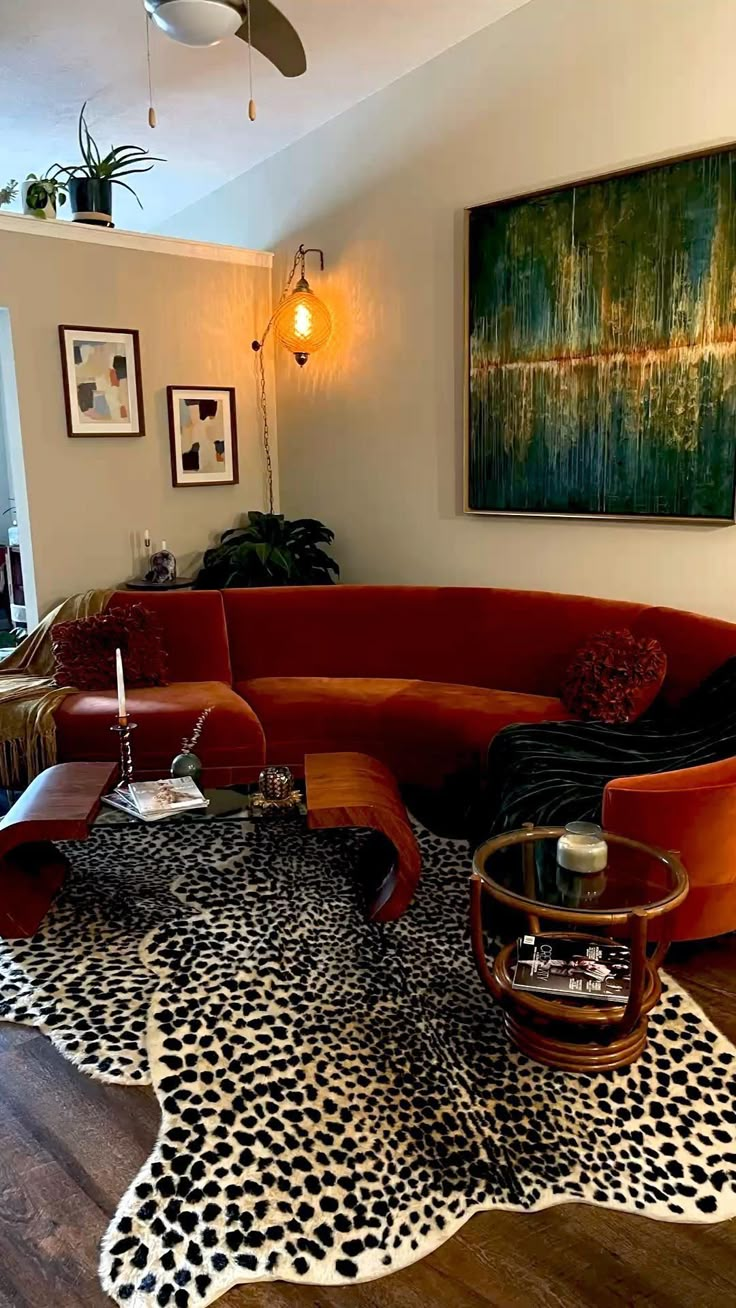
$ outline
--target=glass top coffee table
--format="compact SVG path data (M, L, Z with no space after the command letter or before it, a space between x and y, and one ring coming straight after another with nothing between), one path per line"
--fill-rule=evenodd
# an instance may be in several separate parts
M557 842L565 828L529 826L488 840L475 852L471 882L471 930L473 950L481 979L504 1010L507 1033L520 1050L540 1062L572 1072L596 1072L631 1064L645 1048L649 1013L661 994L659 968L667 950L666 915L682 903L688 892L687 876L677 856L622 836L603 832L608 848L608 865L601 871L579 873L557 865ZM519 911L526 919L525 933L540 939L553 957L555 941L581 943L581 965L587 943L600 937L618 945L628 945L632 954L628 1000L619 1004L569 996L562 998L514 988L513 981L517 960L517 940L503 946L491 964L487 953L484 900ZM647 951L648 925L655 919L663 919L657 928L658 944L650 956ZM486 914L491 933L494 929L493 909ZM568 930L547 928L547 922Z

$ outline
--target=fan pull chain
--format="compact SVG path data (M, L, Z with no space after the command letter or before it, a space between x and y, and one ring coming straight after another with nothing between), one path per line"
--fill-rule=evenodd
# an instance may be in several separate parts
M249 97L248 114L250 121L255 121L256 117L256 105L253 95L252 43L251 40L251 0L247 0L247 24L248 46L249 80Z
M148 124L151 129L155 128L157 124L156 112L153 103L152 84L151 63L150 40L150 25L151 21L150 16L146 12L146 47L147 65L149 106L148 111Z

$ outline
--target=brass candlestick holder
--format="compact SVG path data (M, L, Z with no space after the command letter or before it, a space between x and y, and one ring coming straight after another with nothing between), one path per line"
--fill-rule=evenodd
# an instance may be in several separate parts
M116 789L127 788L133 780L133 767L131 741L131 731L136 728L137 724L126 717L118 718L117 722L111 727L112 731L117 733L119 737L120 767L120 777Z

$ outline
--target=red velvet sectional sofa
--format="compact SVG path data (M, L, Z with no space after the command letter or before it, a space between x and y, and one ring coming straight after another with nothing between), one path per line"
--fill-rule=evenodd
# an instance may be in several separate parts
M664 696L675 702L736 651L736 625L686 612L640 604L549 593L470 588L339 586L150 594L117 593L114 604L144 603L159 615L169 658L171 685L128 692L129 714L138 723L133 746L138 776L163 775L202 708L213 705L198 750L205 766L204 783L213 786L253 781L266 761L288 763L298 775L306 753L346 749L366 752L386 762L402 782L436 784L460 766L484 757L492 736L508 723L567 719L557 692L571 654L584 639L603 629L627 627L637 634L657 637L668 657ZM602 820L613 830L680 850L694 885L675 926L678 938L694 938L736 928L736 760L608 784ZM68 695L56 713L59 761L115 759L114 691Z
M736 652L736 625L685 612L631 603L549 593L471 588L335 586L149 594L116 593L114 605L143 604L155 611L163 625L172 683L165 687L129 691L130 714L138 725L133 743L138 774L161 775L204 706L215 706L202 737L200 751L209 785L252 781L265 761L287 763L299 773L305 753L346 749L365 751L387 762L401 781L434 784L472 758L483 757L495 732L512 722L567 719L557 691L574 648L597 630L627 626L635 633L657 636L669 658L664 694L674 701L696 686L708 672ZM115 712L114 691L68 695L57 712L59 759L102 760L115 758L115 739L109 729Z

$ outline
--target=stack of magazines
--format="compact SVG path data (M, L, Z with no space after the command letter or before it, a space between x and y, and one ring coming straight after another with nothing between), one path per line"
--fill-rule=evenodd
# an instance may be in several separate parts
M115 790L102 798L104 803L129 815L147 822L154 822L165 818L208 807L209 802L190 777L176 777L159 780L134 783Z
M513 988L550 996L625 1004L629 995L631 974L631 959L629 946L612 941L587 938L573 939L526 935L519 939L517 946L517 961L513 981Z

